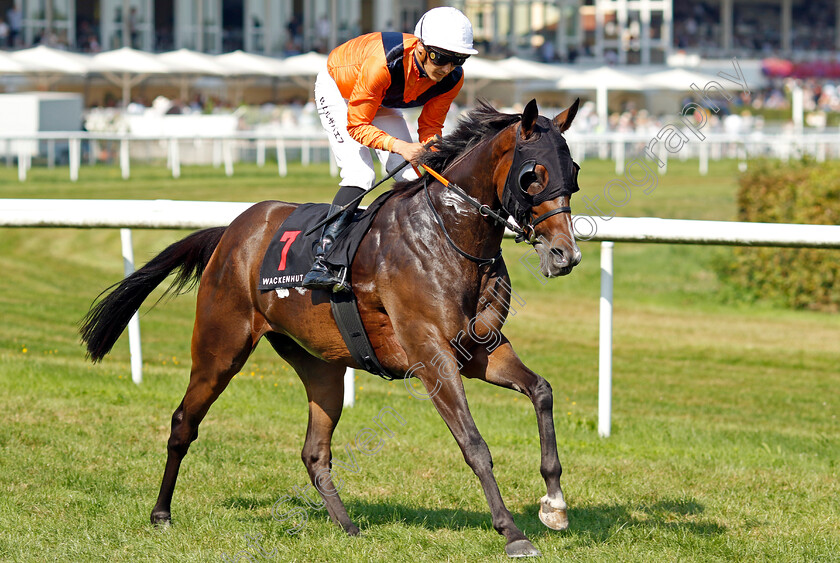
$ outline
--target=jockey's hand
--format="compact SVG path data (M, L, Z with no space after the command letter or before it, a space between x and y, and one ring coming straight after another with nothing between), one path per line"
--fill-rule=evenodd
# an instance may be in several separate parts
M422 143L410 143L397 139L392 148L392 152L396 153L402 156L405 160L410 162L415 165L419 164L419 157L428 149Z

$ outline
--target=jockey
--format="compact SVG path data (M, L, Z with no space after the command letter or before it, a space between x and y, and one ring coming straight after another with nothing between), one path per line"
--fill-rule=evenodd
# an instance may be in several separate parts
M314 90L316 106L341 173L340 188L333 201L330 214L352 201L373 186L376 176L370 150L374 149L389 173L405 161L415 163L424 150L423 144L441 133L448 110L463 85L463 62L474 53L472 27L467 17L454 7L439 7L426 12L418 22L413 35L394 32L371 33L353 39L335 48L329 55L326 68L318 74ZM349 291L345 273L336 276L323 259L339 234L351 221L358 202L325 227L315 250L315 263L302 282L304 288ZM423 107L418 120L418 142L413 142L406 122L399 108ZM396 180L410 180L418 177L416 171L405 167Z

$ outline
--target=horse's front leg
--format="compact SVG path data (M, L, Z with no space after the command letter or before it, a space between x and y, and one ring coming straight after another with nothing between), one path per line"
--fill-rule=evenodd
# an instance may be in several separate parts
M423 383L431 400L453 435L462 451L465 460L479 479L491 511L493 527L507 539L505 550L510 557L540 556L539 552L516 525L502 498L492 470L492 458L488 447L479 432L469 409L463 385L454 356L446 345L440 347L429 364L416 364L412 371Z
M563 530L568 528L567 506L560 485L562 470L557 451L553 412L553 397L551 385L543 378L525 366L514 351L506 337L499 345L490 352L482 347L464 367L463 372L466 377L481 379L493 384L518 391L524 394L531 400L536 412L541 448L541 458L540 471L546 483L547 493L540 501L539 518L546 526L555 530Z

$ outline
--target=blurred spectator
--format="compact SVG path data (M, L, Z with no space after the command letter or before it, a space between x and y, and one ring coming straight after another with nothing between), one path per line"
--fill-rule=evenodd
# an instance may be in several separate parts
M287 38L286 43L284 47L284 56L290 56L302 54L300 48L296 42L291 38Z
M174 49L174 35L171 27L167 26L155 27L155 40L156 50L160 52L168 51Z
M165 113L167 115L179 115L183 113L181 104L180 100L172 100L172 104L169 108Z
M36 39L34 43L54 48L58 48L62 49L66 48L66 44L53 30L44 30L42 34L38 37Z
M140 48L138 25L138 19L137 8L133 5L130 9L128 22L129 30L129 34L132 48Z
M10 29L7 23L0 17L0 46L7 46L9 42Z
M204 111L205 104L200 93L195 93L189 105L190 109L194 112L200 113Z
M317 51L321 53L329 53L329 43L331 27L330 22L326 15L323 13L317 22L316 29Z
M87 42L87 51L91 53L97 53L101 52L101 47L96 36L97 35L89 35Z
M300 54L302 49L302 45L301 24L299 16L296 13L287 23L287 30L286 55Z
M7 10L6 19L9 27L8 46L13 48L18 46L23 23L22 15L15 5L13 5Z
M555 47L553 40L546 39L543 43L541 49L541 55L543 62L548 63L555 62L556 58Z

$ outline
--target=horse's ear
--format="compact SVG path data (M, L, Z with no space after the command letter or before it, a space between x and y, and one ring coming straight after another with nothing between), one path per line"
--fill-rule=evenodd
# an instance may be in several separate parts
M522 114L521 129L521 138L526 139L531 135L538 116L538 111L536 99L532 99L525 107Z
M554 122L558 127L562 133L569 129L578 110L580 101L578 97L573 104L554 118Z

